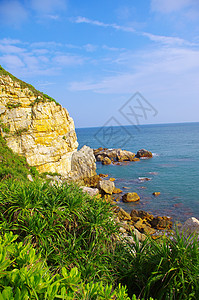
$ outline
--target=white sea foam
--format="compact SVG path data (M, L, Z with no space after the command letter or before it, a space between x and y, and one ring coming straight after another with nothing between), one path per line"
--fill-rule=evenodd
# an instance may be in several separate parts
M152 153L153 157L158 157L160 155L157 153Z

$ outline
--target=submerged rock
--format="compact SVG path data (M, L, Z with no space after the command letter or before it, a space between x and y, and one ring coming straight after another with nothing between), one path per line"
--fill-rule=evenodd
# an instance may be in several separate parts
M153 195L157 197L158 196L162 193L158 192L153 192Z

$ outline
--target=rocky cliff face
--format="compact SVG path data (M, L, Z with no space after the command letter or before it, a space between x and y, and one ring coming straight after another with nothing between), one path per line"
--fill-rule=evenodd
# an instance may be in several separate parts
M27 162L32 166L35 166L39 172L57 172L66 177L71 170L71 162L72 154L77 151L78 145L73 120L69 115L67 110L47 96L35 90L23 85L20 81L15 80L8 75L0 75L0 111L1 133L5 138L9 147L15 152L26 157Z

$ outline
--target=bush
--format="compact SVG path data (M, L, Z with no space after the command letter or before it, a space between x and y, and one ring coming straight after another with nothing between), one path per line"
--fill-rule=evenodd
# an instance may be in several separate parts
M58 271L66 264L71 268L76 266L81 272L84 280L88 281L98 279L108 282L113 283L118 279L118 267L122 260L125 253L125 246L115 242L116 237L118 230L114 222L113 214L111 210L111 205L99 199L91 198L85 194L75 185L50 186L48 183L36 182L17 182L12 180L8 180L0 184L0 220L3 231L13 230L18 236L18 241L28 240L38 249L53 271ZM120 263L114 259L117 257L120 259Z
M131 257L129 261L130 268L127 271L123 270L124 277L123 281L127 286L129 290L144 297L152 296L158 299L170 299L168 300L181 299L198 299L199 291L199 249L197 237L192 236L186 237L177 233L175 237L165 237L155 240L149 238L140 244L135 238L135 244L131 246Z
M104 286L102 282L91 282L86 284L82 281L80 273L76 267L68 271L66 267L62 267L60 274L53 275L50 271L46 263L30 244L25 244L16 242L17 236L11 232L0 237L0 299L4 300L25 299L46 299L50 300L57 299L65 299L69 300L76 299L82 300L107 299L130 300L126 292L126 288L120 285L114 290L112 285L106 285ZM134 300L137 300L134 295Z

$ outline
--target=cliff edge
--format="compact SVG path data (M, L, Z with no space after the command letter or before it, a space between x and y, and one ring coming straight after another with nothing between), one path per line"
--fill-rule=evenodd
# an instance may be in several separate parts
M9 148L20 155L24 156L30 166L35 166L39 172L59 172L62 176L66 176L71 170L71 162L72 156L77 150L78 144L73 120L69 115L68 111L59 104L53 99L46 95L38 91L30 85L18 79L6 71L0 65L0 120L1 134L5 139Z

